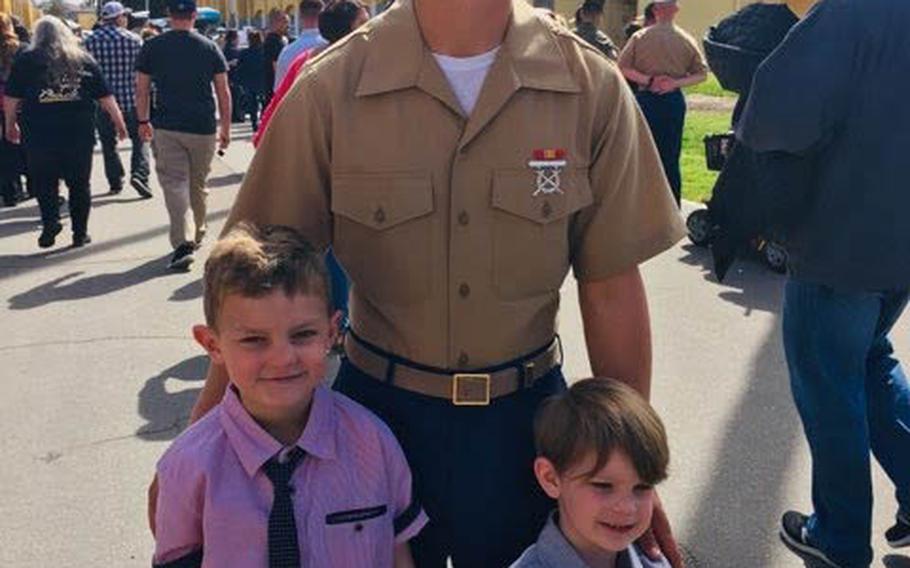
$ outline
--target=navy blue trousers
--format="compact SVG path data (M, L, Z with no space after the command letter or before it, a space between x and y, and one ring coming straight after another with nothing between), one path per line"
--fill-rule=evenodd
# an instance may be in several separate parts
M446 400L413 393L376 380L344 360L335 384L336 389L372 410L388 424L401 444L412 470L416 493L430 519L430 524L411 542L416 564L421 568L445 568L449 556L456 568L502 568L511 564L536 538L554 504L538 486L532 468L535 452L533 441L533 418L539 404L547 397L567 389L560 367L555 368L529 388L495 400L488 407L459 407Z
M648 123L660 156L661 161L672 191L678 205L680 204L682 183L680 165L680 157L682 145L682 139L686 110L685 98L681 91L677 90L664 95L660 95L645 91L640 91L635 94L639 105Z

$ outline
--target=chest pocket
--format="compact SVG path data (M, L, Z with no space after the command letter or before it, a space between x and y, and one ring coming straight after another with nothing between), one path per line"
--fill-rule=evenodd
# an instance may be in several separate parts
M325 541L329 558L333 560L335 566L345 566L369 568L392 566L393 560L394 531L391 513L386 505L377 505L368 507L340 510L329 513L325 516Z
M391 173L335 174L332 180L332 210L335 215L333 245L337 257L361 293L375 301L395 305L408 305L424 301L429 294L434 203L430 173L421 171Z
M494 174L492 191L494 268L494 278L497 291L502 298L512 300L522 299L558 291L567 273L571 256L569 234L573 214L592 203L593 199L586 169L576 168L560 172L559 192L534 194L538 184L537 173L529 168L524 170L497 170Z

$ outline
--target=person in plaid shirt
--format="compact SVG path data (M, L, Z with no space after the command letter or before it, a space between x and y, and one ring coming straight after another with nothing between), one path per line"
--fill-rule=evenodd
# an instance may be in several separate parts
M99 64L105 78L112 90L124 116L132 144L130 175L130 185L144 198L151 198L152 194L148 184L150 168L149 163L149 145L139 137L135 101L135 61L143 43L138 36L126 30L127 12L121 2L111 1L104 5L101 12L102 24L85 42L85 46ZM98 112L97 125L104 157L104 167L111 193L118 193L122 190L125 172L116 148L117 141L112 123L105 114Z

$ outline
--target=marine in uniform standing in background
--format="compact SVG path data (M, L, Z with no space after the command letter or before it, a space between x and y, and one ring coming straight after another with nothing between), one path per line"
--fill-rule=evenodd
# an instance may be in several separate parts
M653 3L656 23L637 32L628 40L620 55L618 64L625 77L639 86L636 97L650 127L672 190L678 205L681 198L682 179L679 163L686 110L686 103L681 88L703 82L707 76L707 68L703 57L694 39L686 32L673 23L679 8L676 0L657 0Z
M383 15L367 23L307 65L276 112L255 155L226 226L245 221L293 226L320 249L331 246L351 277L350 329L336 388L380 415L397 434L414 472L416 490L432 521L413 544L417 566L444 568L449 557L458 568L503 568L536 539L552 504L534 483L532 419L540 401L565 388L556 323L560 288L571 267L577 279L589 357L594 374L619 378L647 397L650 391L651 349L648 309L638 264L670 247L685 233L645 125L621 74L605 57L569 31L540 16L522 0L399 0ZM223 368L213 365L193 415L197 419L221 399L228 379ZM663 511L657 507L654 527L665 553L680 565ZM647 552L660 555L653 540Z
M613 61L617 59L618 51L611 38L601 31L598 27L603 14L603 1L593 0L587 0L576 10L575 17L575 27L574 32L586 41L596 48Z

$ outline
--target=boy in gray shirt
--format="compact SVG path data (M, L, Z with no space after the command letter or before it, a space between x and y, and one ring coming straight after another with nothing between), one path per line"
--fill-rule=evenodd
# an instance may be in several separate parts
M670 568L667 560L651 561L633 544L650 526L655 496L654 486L666 477L669 453L664 427L656 412L632 389L617 381L597 378L579 381L568 390L545 401L538 412L535 422L535 439L538 455L534 463L534 471L541 488L559 504L542 531L537 542L526 550L511 568Z

